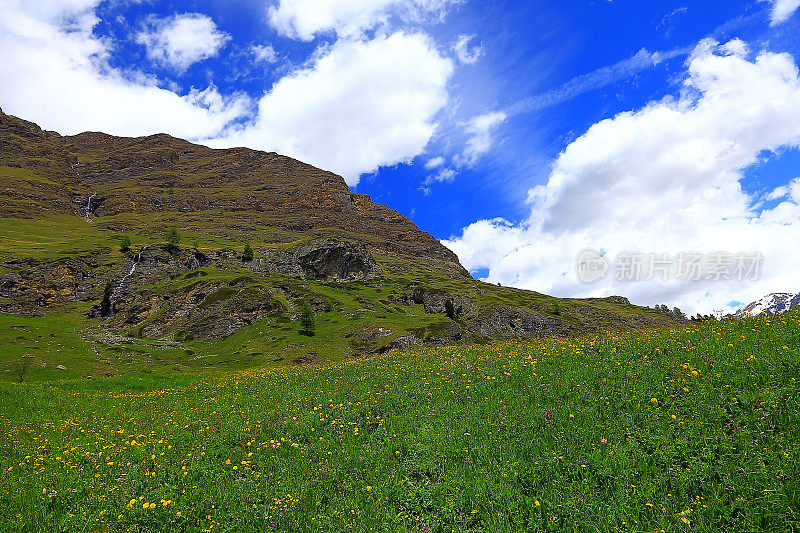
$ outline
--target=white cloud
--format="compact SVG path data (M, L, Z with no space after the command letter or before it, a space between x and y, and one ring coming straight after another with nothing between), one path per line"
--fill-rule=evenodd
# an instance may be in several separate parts
M773 195L786 199L774 208L759 213L752 207L764 199L746 194L740 186L743 170L759 161L761 153L800 145L800 76L791 55L762 52L749 61L746 48L737 42L721 46L704 40L687 60L688 75L679 99L667 98L596 124L566 148L555 161L548 183L529 191L530 218L516 225L499 219L479 221L444 243L454 250L468 269L489 268L488 280L566 296L625 295L642 304L666 303L704 312L725 307L731 300L749 301L771 291L800 291L796 273L800 268L800 248L785 246L800 233L800 183L796 180ZM764 269L758 282L619 282L611 278L589 285L578 282L574 267L576 255L585 248L603 249L612 258L622 252L671 253L699 251L762 252L765 257Z
M4 110L68 135L89 130L119 135L136 136L162 132L223 147L247 145L255 149L274 150L344 175L349 185L357 184L360 174L376 171L380 166L408 162L422 153L437 128L436 116L448 100L447 83L453 71L453 62L439 52L433 40L424 34L399 32L366 40L344 39L318 51L311 62L275 83L271 90L256 102L244 95L222 95L213 85L181 95L161 87L159 81L136 71L115 69L108 62L114 44L91 33L98 20L94 12L100 0L51 0L45 4L15 0L0 12L0 78L15 82L0 84L0 99Z
M435 174L428 176L422 186L427 186L433 183L438 182L452 182L456 175L456 171L448 168L444 168Z
M772 201L784 198L789 194L789 186L779 186L765 196L766 201Z
M260 101L258 117L250 124L211 142L215 145L246 145L253 148L272 150L342 174L350 186L358 183L361 174L372 172L383 166L409 161L423 152L436 129L435 116L448 100L447 83L453 71L452 62L439 54L433 41L424 34L397 32L389 36L378 36L372 40L340 40L320 54L313 63L279 80Z
M773 26L784 22L789 19L800 6L800 0L769 0L773 4L771 12L771 23Z
M427 176L418 189L426 196L430 196L432 192L431 185L435 183L449 183L454 181L458 171L466 167L474 167L482 156L488 152L495 142L494 133L497 127L505 121L507 117L504 112L494 111L475 116L465 123L460 124L467 136L462 152L453 156L451 161L454 168L441 168L439 172ZM442 167L445 162L444 157L438 156L426 162L424 166L427 170L431 170Z
M506 110L509 115L532 112L562 103L589 91L601 88L625 79L638 72L654 67L674 58L686 55L691 52L691 48L676 48L676 49L660 52L651 52L645 49L641 49L633 56L609 66L603 67L589 73L574 77L559 87L524 99L510 107Z
M213 87L194 91L182 96L159 87L155 81L135 72L124 72L110 67L107 62L110 50L107 42L92 35L92 28L99 22L93 11L100 0L50 0L42 3L12 0L0 12L0 79L15 81L0 84L0 100L5 111L36 122L46 128L69 134L90 130L99 130L118 135L142 135L163 132L186 138L214 136L229 122L248 111L249 99L240 96L224 97Z
M445 161L444 157L440 156L432 158L427 161L424 166L426 169L431 170L439 167L443 165Z
M461 155L455 158L458 165L474 166L482 155L486 154L490 149L494 142L493 134L497 127L505 121L507 117L506 113L499 111L485 113L474 117L467 122L465 126L465 130L469 137Z
M185 13L162 19L152 17L144 30L137 35L136 42L146 47L148 56L153 61L173 67L181 73L193 64L217 55L221 48L231 39L230 35L219 30L213 20L208 16L197 13Z
M274 48L270 45L254 45L251 47L251 51L256 61L259 62L273 63L277 61L277 54Z
M269 8L268 17L271 25L282 34L299 40L310 41L318 34L332 31L343 37L360 36L363 31L386 24L393 13L405 19L418 20L426 16L442 16L448 5L459 0L280 0L278 5Z
M452 49L461 63L466 64L475 64L485 52L481 46L476 46L469 50L469 44L476 35L471 35L461 34L458 38Z
M750 51L749 45L740 39L736 38L718 46L718 53L721 55L733 55L741 57L746 57Z

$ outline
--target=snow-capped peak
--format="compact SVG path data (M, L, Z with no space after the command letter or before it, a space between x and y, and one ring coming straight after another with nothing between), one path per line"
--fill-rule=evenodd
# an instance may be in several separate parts
M786 293L772 293L750 304L738 312L737 315L756 316L763 314L771 316L782 314L789 311L800 304L800 294Z

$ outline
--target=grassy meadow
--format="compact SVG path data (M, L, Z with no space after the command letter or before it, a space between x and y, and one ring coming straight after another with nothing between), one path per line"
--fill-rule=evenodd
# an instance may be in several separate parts
M133 373L106 379L0 383L0 531L489 531L795 531L800 529L800 475L797 444L800 440L800 314L639 332L481 346L418 349L310 367L286 366L225 372Z

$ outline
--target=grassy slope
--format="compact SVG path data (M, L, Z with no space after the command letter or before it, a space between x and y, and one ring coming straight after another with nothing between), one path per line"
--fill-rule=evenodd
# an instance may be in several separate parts
M60 381L56 385L0 383L0 528L4 531L69 530L160 531L168 527L185 531L327 530L496 531L531 530L655 531L724 530L747 531L790 530L800 527L797 443L799 437L800 314L785 317L567 340L395 352L364 361L311 368L277 368L220 375L131 375L100 381Z
M127 267L124 255L118 250L121 235L103 227L111 222L103 218L90 223L76 216L61 215L35 219L0 219L0 260L34 258L47 261L79 257L101 249L96 270L101 279L86 300L51 310L46 318L26 318L0 314L0 341L10 348L0 351L0 381L17 379L11 367L17 364L24 353L36 354L35 363L25 378L33 381L136 371L186 371L211 367L240 369L246 367L283 365L310 354L325 362L339 361L383 348L397 338L412 333L421 338L444 330L452 323L445 315L426 315L421 305L405 306L393 300L408 293L408 284L470 297L480 306L509 305L560 318L577 333L593 328L623 328L616 317L662 319L654 311L600 300L560 300L538 293L490 285L465 278L453 278L393 256L376 256L387 276L367 282L338 285L273 277L244 270L203 269L204 277L186 276L149 286L158 293L171 294L197 281L230 283L244 275L253 279L252 286L287 287L307 301L330 302L334 311L316 315L317 335L311 338L300 335L295 318L301 302L278 291L276 295L290 310L250 326L221 341L168 343L131 338L122 343L98 341L101 321L84 319L84 315L101 297L102 279L118 279ZM180 227L184 244L209 252L222 248L242 250L244 244L214 237L211 225L202 233L184 229L199 221L193 213L160 213L139 216L152 218L152 228L131 233L134 249L164 242L165 227ZM255 242L256 248L276 245ZM123 332L135 337L138 328ZM66 371L55 370L58 365L66 366Z

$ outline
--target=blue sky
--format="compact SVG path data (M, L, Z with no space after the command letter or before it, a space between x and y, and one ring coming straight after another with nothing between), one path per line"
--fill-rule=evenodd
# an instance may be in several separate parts
M799 291L795 277L800 257L780 246L799 226L800 122L789 118L796 110L800 27L799 0L753 0L648 2L616 0L479 2L451 0L209 0L205 1L111 0L45 0L34 5L20 0L0 1L0 108L66 134L92 129L123 135L142 135L163 131L218 147L240 145L281 152L342 174L352 188L396 209L454 249L473 274L489 280L566 296L598 296L622 292L640 304L666 303L705 312L775 291ZM583 248L601 249L611 255L627 251L678 254L688 250L762 253L766 259L758 279L621 283L611 278L589 285L575 278L574 258Z

